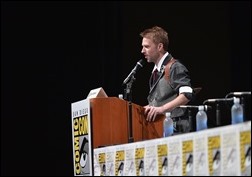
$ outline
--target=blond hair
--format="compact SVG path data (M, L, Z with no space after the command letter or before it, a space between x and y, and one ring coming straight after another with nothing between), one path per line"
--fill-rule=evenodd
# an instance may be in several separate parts
M146 29L142 32L140 34L141 37L153 40L154 43L157 44L162 43L164 47L163 47L167 52L168 48L169 41L168 37L168 33L162 28L158 26L154 26L154 27L147 29Z

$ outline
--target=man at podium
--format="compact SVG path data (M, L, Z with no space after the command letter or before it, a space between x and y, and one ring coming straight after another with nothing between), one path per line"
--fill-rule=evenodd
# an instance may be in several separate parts
M147 121L155 121L160 114L164 115L167 111L171 112L171 116L174 122L174 133L185 133L190 131L190 127L188 118L185 114L185 110L178 107L178 106L187 104L194 96L190 78L188 72L187 68L178 60L173 58L171 54L168 51L168 33L160 27L156 26L139 33L142 38L142 48L141 52L149 63L152 62L155 64L149 82L150 92L149 90L148 101L149 105L145 106L145 114L147 114Z

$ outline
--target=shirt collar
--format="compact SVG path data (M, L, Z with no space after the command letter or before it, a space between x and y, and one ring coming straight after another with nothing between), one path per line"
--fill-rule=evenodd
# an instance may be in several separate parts
M168 56L168 54L170 53L166 52L161 59L158 64L159 65L155 65L152 72L156 69L159 71L157 72L160 72L162 65L162 64L167 56Z

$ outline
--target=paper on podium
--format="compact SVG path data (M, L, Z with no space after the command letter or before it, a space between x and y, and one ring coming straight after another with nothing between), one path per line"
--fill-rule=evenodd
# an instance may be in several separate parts
M106 93L105 92L102 87L98 87L100 88L93 89L90 91L87 97L87 98L91 98L104 97L108 97Z

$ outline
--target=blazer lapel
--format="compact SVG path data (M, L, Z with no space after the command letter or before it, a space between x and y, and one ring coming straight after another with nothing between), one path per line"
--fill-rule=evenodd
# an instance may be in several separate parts
M172 57L172 56L170 53L165 59L162 65L160 72L160 74L156 82L157 83L155 83L152 85L151 86L152 76L151 77L149 81L150 90L149 93L151 93L157 84L164 74L165 68L165 66Z
M151 83L152 77L151 77L149 82L150 88L149 94L150 93L151 93L153 89L157 84L164 74L165 69L165 65L162 65L161 69L159 73L159 75L157 80L151 87Z

